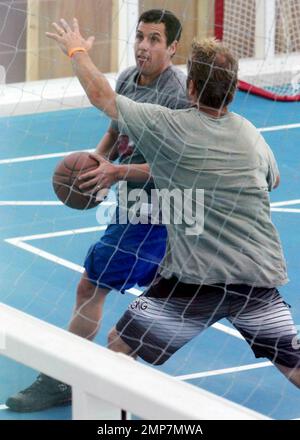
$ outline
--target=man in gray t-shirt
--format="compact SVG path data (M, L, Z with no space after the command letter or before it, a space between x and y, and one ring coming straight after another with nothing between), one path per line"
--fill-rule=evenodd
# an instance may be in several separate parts
M267 357L292 382L300 388L300 352L296 329L289 308L276 288L287 282L286 268L279 237L270 217L269 192L279 184L279 173L273 154L261 135L250 122L227 110L236 90L238 62L221 43L209 38L200 43L194 42L188 64L188 94L193 107L185 110L172 110L156 105L135 103L127 98L115 94L104 77L98 72L95 80L95 68L87 53L77 52L73 59L74 69L93 104L121 123L123 128L150 165L156 188L162 192L162 214L166 213L165 204L173 208L173 218L168 223L168 250L159 275L148 290L131 304L109 335L109 347L114 350L140 357L154 364L161 364L186 343L216 321L226 317L241 333L251 347L256 357ZM66 51L85 43L76 24L74 33L63 23L66 35L52 36Z
M181 109L189 106L186 96L186 77L184 73L175 66L170 65L158 76L150 83L146 85L141 85L139 79L140 73L137 67L131 67L122 72L118 79L116 87L116 93L125 96L138 103L150 103L157 104L172 109ZM111 129L115 130L118 134L117 146L119 162L123 165L138 164L145 164L146 161L139 149L135 148L134 143L127 134L124 127L116 121L112 121L111 125ZM143 188L150 197L151 189L155 188L152 178L149 175L147 180L138 182L127 179L127 192L139 188ZM133 202L129 201L127 205L129 209Z
M269 192L279 184L279 171L272 151L256 128L243 117L228 111L227 107L234 97L237 80L237 62L227 49L213 40L194 43L188 67L188 88L193 108L175 111L147 104L138 105L121 96L116 97L117 116L149 163L156 187L162 192L162 211L170 206L176 220L168 223L168 247L159 275L150 288L130 306L111 332L111 338L119 337L124 343L124 351L154 364L161 364L186 343L210 325L225 317L239 330L251 347L256 357L266 357L296 385L300 386L300 352L296 329L289 309L276 288L288 281L285 262L279 237L270 217ZM189 200L193 208L178 221L178 210L185 214Z
M181 204L183 211L186 198L184 192L191 189L191 205L201 204L202 199L196 199L196 189L203 190L203 212L198 208L199 218L188 217L184 211L181 222L167 224L169 238L168 247L160 272L163 277L168 278L175 275L181 282L208 284L222 283L227 284L244 284L260 287L273 287L287 283L286 269L278 234L270 218L269 191L273 189L279 174L273 154L261 135L251 123L244 118L232 112L227 112L218 118L194 108L188 110L174 111L151 105L136 105L126 98L117 96L117 105L119 116L131 137L137 142L151 168L156 187L161 190L166 189L171 193L176 189L183 200ZM175 198L170 198L170 212L175 210ZM165 201L162 196L162 205L163 211ZM142 133L138 127L145 127Z

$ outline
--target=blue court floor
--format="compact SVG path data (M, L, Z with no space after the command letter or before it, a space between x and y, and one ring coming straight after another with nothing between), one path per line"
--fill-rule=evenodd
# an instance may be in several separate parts
M63 328L67 328L74 302L76 285L80 277L81 264L89 247L103 232L97 230L96 210L85 212L76 211L58 204L52 189L51 180L54 167L61 158L60 153L94 148L109 124L107 118L96 110L88 109L54 112L20 117L0 118L0 214L0 301ZM275 419L291 419L300 418L300 392L286 380L264 359L256 360L248 346L230 326L228 322L222 321L219 326L210 329L183 348L160 369L203 388ZM275 153L281 172L281 186L271 194L273 206L272 216L281 236L288 266L290 283L280 290L291 305L296 324L300 325L300 103L278 103L239 92L232 109L250 119L262 132ZM5 408L4 403L7 397L30 384L36 375L35 371L2 357L0 361L0 419L71 419L71 407L63 407L32 414L15 414ZM112 292L108 298L101 330L96 340L98 344L105 345L107 333L132 299L132 295Z

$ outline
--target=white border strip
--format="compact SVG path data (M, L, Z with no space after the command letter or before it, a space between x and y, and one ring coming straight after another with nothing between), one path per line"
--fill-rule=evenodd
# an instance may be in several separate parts
M20 83L8 84L2 86L1 95L0 116L2 117L41 113L45 112L66 110L73 109L81 109L84 107L92 107L87 96L77 78L73 77ZM105 74L112 88L115 88L117 74L113 73Z

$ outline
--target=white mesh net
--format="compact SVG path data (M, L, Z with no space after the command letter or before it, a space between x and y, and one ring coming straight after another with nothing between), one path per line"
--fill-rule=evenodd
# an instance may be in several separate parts
M106 228L102 213L75 211L63 206L55 197L51 185L52 174L57 162L72 151L93 150L108 127L109 120L97 111L89 108L85 94L72 76L71 62L43 35L53 22L62 16L69 20L74 14L80 18L81 28L86 35L95 34L96 42L92 57L97 66L111 78L116 79L119 66L126 67L136 23L130 23L126 37L120 31L128 17L123 11L129 6L145 10L154 7L164 7L175 12L181 20L184 28L183 37L175 59L178 64L185 63L192 37L213 35L214 15L219 7L224 8L223 37L225 43L239 57L241 64L241 80L247 81L246 90L257 87L278 99L278 95L295 99L299 96L300 4L297 0L277 0L274 16L275 31L269 28L270 33L258 33L258 8L264 2L235 0L215 1L216 10L212 1L187 0L128 1L92 0L78 1L32 0L27 2L17 1L0 1L0 95L3 99L0 106L2 135L0 164L3 168L0 204L5 220L1 233L3 237L0 268L2 300L10 305L64 328L68 326L75 300L77 283L83 271L83 260L90 245L102 236ZM256 362L251 351L237 330L229 324L215 322L205 335L194 339L181 352L160 368L181 379L191 381L229 399L273 417L298 417L299 399L282 379L278 379L269 361ZM115 292L108 298L101 326L102 331L96 342L105 345L108 332L141 289L134 287L123 296ZM0 400L0 408L8 395L27 385L34 376L26 370L4 362L3 394ZM276 110L272 107L268 112L271 130ZM272 45L276 48L273 54L258 56ZM180 340L184 316L179 316L182 321L175 330ZM160 177L169 183L169 175L162 169ZM80 311L84 320L90 320L83 307ZM136 300L132 307L143 307L143 301ZM158 314L170 305L166 302L159 310L153 310ZM219 176L214 183L216 190L221 186ZM70 418L70 413L59 413L60 418ZM70 112L47 112L51 110L64 110L72 108ZM110 209L111 205L109 201L100 206ZM255 123L263 125L264 121L257 119ZM275 391L275 398L270 391L271 385ZM185 264L193 257L191 252ZM5 414L0 412L0 418L6 418Z
M224 8L223 41L241 60L240 65L240 72L241 88L255 92L267 97L279 100L300 100L300 82L299 78L300 72L299 64L300 56L300 3L296 0L278 0L274 1L250 0L245 1L235 0L227 0L216 3L216 8Z

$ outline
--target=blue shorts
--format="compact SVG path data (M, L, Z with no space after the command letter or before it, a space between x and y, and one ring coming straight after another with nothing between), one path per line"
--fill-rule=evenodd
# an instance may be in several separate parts
M110 224L103 235L98 242L91 246L85 259L84 266L88 275L90 282L98 287L119 290L121 293L137 284L140 286L145 286L149 285L155 276L161 261L164 256L166 249L167 231L164 225L139 224L135 225L129 223L124 225L120 224Z

